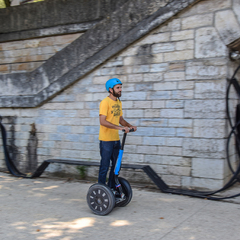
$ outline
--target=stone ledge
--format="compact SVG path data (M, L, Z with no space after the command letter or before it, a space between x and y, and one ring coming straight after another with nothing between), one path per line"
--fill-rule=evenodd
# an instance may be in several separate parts
M98 21L94 21L86 23L79 23L64 25L52 27L30 30L19 31L7 33L0 33L0 43L4 42L20 40L30 39L38 37L44 37L60 35L84 32L88 30L93 27L96 23L100 21L99 19Z

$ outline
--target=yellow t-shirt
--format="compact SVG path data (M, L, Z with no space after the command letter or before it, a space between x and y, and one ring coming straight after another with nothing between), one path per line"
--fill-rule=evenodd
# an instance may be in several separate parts
M118 99L115 101L108 97L107 97L101 101L99 111L99 115L103 115L106 116L106 120L111 123L118 126L119 124L120 116L122 116L122 104L120 100ZM99 138L99 140L104 141L116 141L120 140L119 135L119 130L111 129L104 126L100 125Z

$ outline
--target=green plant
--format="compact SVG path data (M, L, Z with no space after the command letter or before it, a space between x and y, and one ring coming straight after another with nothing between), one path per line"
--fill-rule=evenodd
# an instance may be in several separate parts
M81 166L83 165L79 166L76 167L79 172L80 177L81 179L85 179L87 174L86 175L87 167L85 166Z

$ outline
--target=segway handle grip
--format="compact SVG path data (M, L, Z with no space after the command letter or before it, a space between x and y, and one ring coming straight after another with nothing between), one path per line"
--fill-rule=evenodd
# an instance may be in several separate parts
M130 132L134 132L134 129L132 128L128 131ZM122 131L123 132L125 132L124 128Z

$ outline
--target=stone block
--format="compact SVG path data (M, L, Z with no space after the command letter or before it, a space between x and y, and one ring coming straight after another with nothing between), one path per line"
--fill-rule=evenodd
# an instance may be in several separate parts
M131 137L128 137L127 144L132 145L130 144L143 145L143 137L139 136L135 136L131 135Z
M172 165L179 166L185 166L190 167L191 165L191 160L190 158L186 158L179 156L181 157L175 156L162 156L161 160L161 164L164 164L172 166Z
M231 10L223 10L225 11L220 11L215 14L215 25L220 35L223 42L227 45L239 38L240 38L240 25L238 21L235 16L234 12Z
M172 90L178 89L177 88L177 83L175 82L162 82L158 83L154 83L153 86L153 90L157 91Z
M55 146L55 142L53 141L43 141L42 143L42 147L45 148L54 148Z
M62 125L64 126L59 125L58 127L57 125L57 132L60 133L71 133L71 126L66 126Z
M171 41L180 41L190 39L194 39L194 30L182 30L184 31L180 31L172 32L171 37Z
M214 190L222 188L224 183L222 179L222 181L216 179L202 178L194 178L186 176L183 176L181 177L182 181L182 187L186 188L195 189L199 189Z
M162 178L167 185L171 187L180 187L181 183L181 176L173 175L163 175Z
M178 128L176 127L185 128L192 128L193 124L193 120L191 119L169 119L168 122L168 126L170 127L174 127Z
M127 101L131 100L135 100L138 101L138 100L142 101L146 99L147 95L147 93L145 92L133 92L129 93L123 93L122 97L121 98L122 101L129 100Z
M161 109L160 112L160 117L165 118L183 118L183 109Z
M79 111L85 111L83 110L78 110L72 109L74 110L63 110L64 117L73 118L77 117L79 113Z
M93 84L101 84L99 85L104 84L105 84L107 80L111 78L110 76L94 76L93 80Z
M145 146L137 146L137 153L140 154L158 154L157 150L157 146L147 146L143 145Z
M149 145L160 146L165 145L166 139L163 137L143 137L143 145Z
M176 131L176 136L181 137L191 137L193 136L193 132L192 128L177 128Z
M80 142L80 134L66 134L65 136L64 134L64 139L65 141L76 142Z
M184 50L182 51L177 51L169 53L164 53L164 60L168 62L169 61L174 61L187 60L192 59L194 58L194 54L193 50Z
M227 77L227 71L226 64L225 60L217 60L215 61L206 61L190 62L186 63L186 78L187 80L194 79L198 80L203 79L208 79L206 80L213 79L222 79Z
M109 68L103 68L99 71L101 71L101 75L104 76L114 75L115 73L115 67L111 67Z
M172 95L172 91L168 91L164 90L166 91L162 91L150 92L152 93L147 96L147 100L154 100L171 99Z
M127 153L125 154L124 152L124 162L130 164L138 163L142 163L144 160L144 155L142 154L133 154Z
M84 126L84 133L89 135L92 134L97 134L98 136L99 130L99 126Z
M60 156L63 158L75 159L79 159L81 154L81 151L77 150L67 150L64 149L60 150Z
M143 80L143 74L131 74L127 76L127 82L134 83L142 82ZM125 89L125 84L124 87Z
M36 128L37 128L37 132L50 133L54 133L58 132L57 130L57 126L55 125L37 125Z
M144 116L144 111L142 110L128 110L124 111L126 112L126 117L129 118L143 118Z
M148 82L144 82L146 83L139 83L135 85L135 90L139 92L140 91L148 92L149 91L153 90L153 84Z
M137 47L139 45L151 44L163 42L168 42L170 39L170 33L168 32L164 33L162 33L152 34L148 36L145 37L136 43Z
M133 108L137 109L139 108L143 108L146 109L144 108L150 109L151 107L152 102L150 101L134 101L133 104ZM127 104L124 106L129 107Z
M138 73L145 73L150 71L150 66L148 65L136 65L138 66L133 66L132 68L132 72L137 74Z
M188 157L207 158L225 158L225 140L223 139L206 139L196 138L198 139L192 138L187 138L183 140L183 156Z
M194 93L195 98L200 99L216 98L220 98L221 99L225 97L226 91L226 79L219 81L196 82L195 85L195 95Z
M157 54L153 54L152 57L153 57L152 62L155 63L162 63L163 61L163 53L159 53Z
M131 45L133 46L130 46L127 48L121 53L120 53L119 57L131 56L135 56L137 54L138 50L139 47L135 45Z
M181 19L182 28L183 30L190 29L198 28L206 26L212 26L213 22L213 13L209 13L207 14L197 15L191 16Z
M157 108L162 109L160 108L165 108L165 101L154 101L150 102L152 103L152 108L155 108L153 109Z
M150 67L150 71L151 73L160 72L165 72L167 70L168 66L168 64L166 63L161 63L159 64L151 64Z
M194 49L194 40L184 40L186 41L182 41L176 42L176 50L179 51L186 50L190 50Z
M163 77L161 73L150 73L152 74L148 73L150 74L143 74L143 81L146 82L158 82L163 80Z
M209 138L213 139L215 138L219 138L221 139L226 137L226 120L224 119L195 119L193 123L194 127L193 129L194 133L193 137L205 138Z
M49 136L49 140L52 141L62 141L63 139L63 135L62 134L50 133Z
M62 110L39 110L39 115L42 117L54 117L52 118L57 117L64 117L64 111Z
M155 32L157 33L160 32L166 32L179 31L181 28L181 20L177 18L176 19L172 19L172 21L168 22L162 26L158 28Z
M152 53L154 54L167 52L171 52L175 50L175 43L168 42L170 43L162 43L154 44L152 47Z
M159 146L158 149L158 153L159 155L170 156L182 156L182 147L171 147L163 146Z
M178 89L182 90L193 89L194 89L194 82L192 81L180 81L178 84Z
M205 28L201 28L196 30L196 42L195 57L198 58L207 58L216 57L227 56L228 52L226 47L223 42L220 38L215 28L211 27L207 27Z
M94 126L99 125L99 114L97 114L97 117L89 117L91 118L87 117L79 119L81 120L81 126Z
M168 121L167 119L155 118L152 118L148 119L142 119L141 118L140 123L139 125L141 126L156 127L167 127L168 125Z
M3 74L10 73L10 65L0 65L0 74Z
M192 176L195 177L203 178L218 179L223 179L224 175L224 159L209 159L197 158L193 158L192 161Z
M153 127L149 127L141 126L143 127L139 127L137 131L135 132L134 133L135 136L153 136L154 134L155 128Z
M168 72L164 74L164 80L167 81L181 81L185 80L185 72L175 71L177 72Z
M167 169L168 169L167 174L170 174L180 176L190 176L191 168L192 167L178 166L168 166Z
M169 63L169 71L185 71L185 63L183 62L178 62L176 63L172 62L174 63Z
M50 148L37 148L37 154L40 155L45 155L46 156L50 155Z
M185 106L184 117L187 118L203 118L205 119L210 118L217 119L215 118L221 119L225 118L225 100L186 100L185 102Z
M122 103L122 107L123 109L130 108L134 108L134 104L138 102L132 101L125 101L123 102Z
M123 65L127 66L132 65L134 65L136 61L135 56L130 56L128 57L124 57L123 64Z
M183 138L167 138L166 141L166 146L173 147L173 146L176 147L182 147L183 142Z
M231 8L232 4L231 0L214 0L210 1L201 1L197 4L194 5L186 11L180 16L184 17L191 16L195 16L199 14L212 13L212 12L228 8Z
M148 109L144 110L144 117L147 118L159 118L160 116L160 110L156 109Z
M163 128L159 127L154 129L154 134L152 135L157 136L167 136L169 137L176 136L176 130L175 128L161 127Z
M181 99L179 100L184 99L193 99L194 94L193 90L174 90L176 91L172 91L172 99Z

